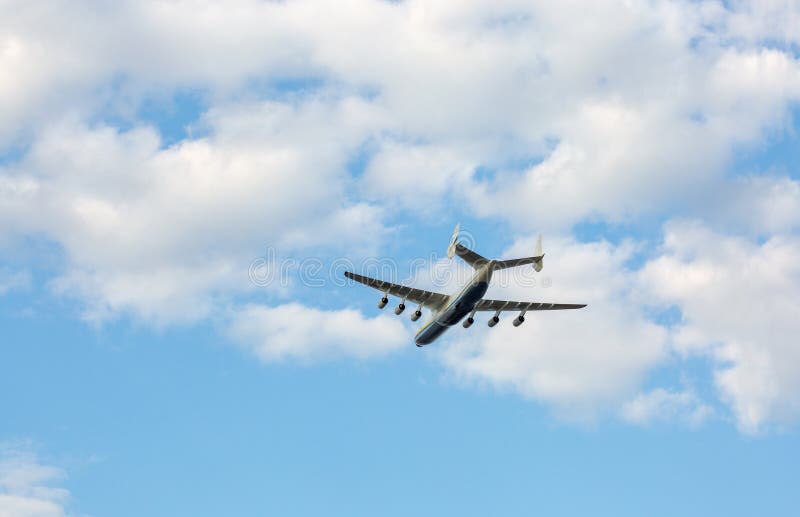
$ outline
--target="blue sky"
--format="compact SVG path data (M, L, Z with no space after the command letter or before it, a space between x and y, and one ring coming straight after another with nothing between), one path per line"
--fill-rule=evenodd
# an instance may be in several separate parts
M534 2L282 2L119 2L112 6L86 0L37 6L13 1L0 10L0 104L0 516L64 516L509 514L796 515L800 408L800 301L800 141L797 108L800 97L800 10L783 2L576 2L557 6ZM413 347L414 322L376 309L377 294L362 286L343 285L338 264L364 271L376 260L420 288L453 291L464 265L442 258L455 222L479 253L494 257L528 256L541 232L547 257L542 274L497 275L491 297L589 303L583 311L530 315L519 329L506 316L498 327L455 328L429 348ZM253 282L252 266L268 255L287 281Z

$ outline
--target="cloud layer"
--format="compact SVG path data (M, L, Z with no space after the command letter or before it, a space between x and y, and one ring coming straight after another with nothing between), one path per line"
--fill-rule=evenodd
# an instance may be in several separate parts
M650 292L665 304L676 304L684 317L673 329L672 341L679 353L709 355L715 364L714 380L724 400L730 404L740 428L754 433L767 423L787 424L796 420L800 413L800 349L796 340L800 307L800 241L796 236L775 236L761 244L744 238L716 234L700 223L674 223L666 229L663 255L647 264L640 273Z
M400 321L385 315L369 318L363 316L359 311L351 309L325 311L295 303L271 307L250 304L237 310L230 323L229 332L233 340L265 362L292 359L304 361L341 356L346 356L363 359L385 355L411 343L411 337Z
M68 490L56 486L64 478L64 474L60 469L43 464L28 450L9 444L0 444L0 515L11 517L63 517L67 515L65 505L70 496Z
M457 327L453 331L457 336L443 354L445 362L459 377L489 382L501 388L511 388L529 397L550 403L564 416L574 419L586 419L618 405L636 388L647 372L665 358L667 351L667 335L664 329L646 318L631 286L635 284L636 274L624 265L634 250L629 246L615 247L606 243L581 244L569 239L548 242L546 252L550 260L545 270L552 286L532 289L513 286L487 294L493 298L517 300L535 299L547 302L588 303L588 307L579 311L530 312L521 328L512 327L510 314L496 327L489 330L482 318L469 332ZM534 239L518 241L504 256L526 256L525 250L533 249Z
M585 312L534 316L521 328L477 329L454 336L441 357L456 378L512 389L579 420L606 411L640 423L663 411L699 423L707 401L680 386L642 388L649 373L666 362L699 355L710 360L717 392L745 433L795 422L800 414L795 320L800 292L797 269L800 186L793 171L732 167L743 151L759 152L772 139L791 138L792 109L800 99L800 12L788 2L559 2L384 2L368 0L271 2L236 0L220 6L197 1L96 3L57 0L43 8L24 1L5 2L0 21L0 127L0 251L7 254L40 240L58 250L60 267L47 271L50 292L79 301L82 318L98 323L123 316L160 327L220 318L227 335L263 360L312 359L321 356L369 357L390 352L409 340L403 325L384 316L372 318L352 309L326 311L303 300L294 288L256 291L246 276L250 261L272 245L284 256L375 253L385 245L401 217L417 222L470 214L512 229L515 243L506 254L528 255L533 231L546 231L553 288L535 291L543 297L589 302ZM574 226L584 222L635 224L642 220L657 221L653 235L630 235L621 245L575 239ZM142 108L150 103L174 104L186 92L198 93L201 112L174 136ZM25 282L12 268L1 267L0 294ZM670 308L682 314L677 324L653 316ZM530 298L530 290L510 290L502 296Z

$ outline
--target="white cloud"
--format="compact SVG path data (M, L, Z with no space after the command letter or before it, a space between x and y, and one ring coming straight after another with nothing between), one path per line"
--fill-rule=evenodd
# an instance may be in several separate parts
M69 491L56 485L66 477L61 469L43 464L29 451L7 444L0 444L0 515L4 517L63 517L67 515L65 506L70 497Z
M633 393L649 370L661 362L666 356L666 331L646 319L631 287L636 274L624 266L633 250L629 245L614 247L607 243L580 244L569 239L548 238L546 246L547 263L543 272L537 275L540 283L546 278L552 280L552 287L530 289L509 284L507 289L494 289L487 297L503 299L575 303L589 303L587 308L573 311L529 312L522 326L516 328L511 325L512 314L507 314L498 326L488 329L483 316L467 331L458 326L451 331L453 341L443 351L443 361L458 378L516 391L528 397L545 402L563 417L570 419L590 419L615 408ZM526 239L517 242L505 255L524 256L533 248L534 239Z
M405 346L411 346L413 342L411 335L399 320L383 314L373 318L366 318L358 311L350 309L328 311L293 303L271 307L259 305L248 305L236 310L231 319L228 332L232 339L263 361L268 362L292 359L303 361L312 361L320 358L345 356L363 359L385 355Z
M606 410L619 410L623 418L634 423L675 420L694 426L702 424L714 411L690 389L675 391L660 386L647 393L639 392L641 382L654 367L673 361L672 367L680 371L684 358L700 355L710 358L719 399L729 407L740 429L748 434L793 424L800 415L800 352L796 342L800 306L800 241L794 236L774 236L760 244L751 238L720 234L699 223L671 222L665 228L663 248L638 271L625 266L633 249L628 245L616 247L604 243L582 244L563 239L549 242L544 275L552 276L552 289L509 288L488 293L493 298L589 303L589 307L576 312L529 313L522 328L510 326L511 314L495 329L487 329L482 319L470 330L453 329L453 342L443 351L443 361L459 379L512 390L551 406L557 413L568 418L588 418ZM680 322L656 324L646 315L676 306L681 312ZM532 239L518 242L505 256L523 256L533 245Z
M384 233L380 208L350 199L348 192L353 181L346 172L346 162L374 123L374 111L360 100L346 98L332 104L310 101L298 106L272 103L253 103L213 109L206 117L210 135L162 149L157 135L147 126L122 133L104 126L91 128L75 122L57 123L44 132L21 162L0 173L0 218L7 239L15 235L40 234L61 245L67 257L66 270L53 284L57 292L76 296L87 304L85 317L96 320L126 312L156 324L197 320L211 313L215 299L248 290L248 265L267 246L274 246L283 256L299 249L335 249L353 252L378 246Z
M657 421L662 422L680 422L691 427L698 427L714 415L714 411L712 407L702 402L693 390L673 391L662 388L657 388L651 391L639 394L622 406L621 414L624 420L635 424L646 425Z
M444 204L460 194L456 189L466 183L472 176L477 162L463 155L461 150L432 146L408 144L391 141L383 143L376 155L371 159L363 176L363 190L369 198L383 201L392 210L413 210L418 216L425 217L439 212Z
M800 43L800 6L793 2L787 2L783 0L762 0L755 2L737 0L731 3L734 8L734 12L727 21L727 34L734 38L742 39L751 43L766 43L789 45Z
M800 312L800 240L793 236L774 236L760 244L747 238L718 234L698 222L671 223L666 229L663 255L649 262L641 272L641 280L647 290L659 303L676 305L682 312L682 321L674 329L673 346L683 354L706 354L714 360L716 384L724 401L730 405L741 429L752 434L773 425L786 425L800 417L800 349L797 345L798 319Z
M769 235L790 232L800 228L800 182L786 177L770 175L749 175L737 179L720 188L715 196L709 199L703 213L706 220L712 221L715 226L736 231L747 231L755 235Z
M55 0L44 7L12 0L0 10L0 151L22 143L23 158L0 168L0 242L7 246L34 235L58 244L66 262L51 283L54 291L83 301L85 317L98 322L124 313L157 325L197 321L231 306L253 350L265 357L311 356L324 351L310 343L308 325L289 327L299 352L294 354L255 320L302 309L325 321L327 340L339 336L356 344L337 353L368 356L363 342L336 328L337 317L372 328L390 344L387 322L347 311L327 312L295 305L236 308L235 296L248 292L248 266L267 244L287 253L324 249L359 254L379 246L387 232L382 222L396 209L424 217L458 207L526 229L568 228L587 217L615 221L642 217L704 216L723 232L737 227L767 240L764 244L680 226L669 227L665 255L650 262L640 278L626 267L631 248L551 240L546 272L558 271L553 288L540 294L591 303L582 313L532 314L523 328L474 329L443 355L457 375L515 389L569 414L582 415L631 400L643 375L666 355L665 330L643 316L641 303L652 293L660 304L678 304L686 318L672 340L679 351L709 353L717 360L717 384L746 431L798 417L796 355L789 338L797 291L795 237L781 236L797 230L800 208L799 182L778 174L730 179L727 169L737 149L758 149L766 134L783 132L789 107L800 98L800 62L789 47L798 42L798 8L789 2L619 1L536 3L521 0L461 2L292 1L233 0L222 5L194 0L97 2ZM156 130L136 120L137 109L148 96L168 97L186 88L199 90L210 106L199 124L201 136L165 148ZM319 80L317 91L285 94L283 101L261 101L274 82L286 78ZM346 172L351 159L366 150L375 152L360 178ZM735 275L738 266L747 267L759 281L740 290ZM689 239L691 255L670 244L674 231ZM96 122L121 117L134 127L126 131ZM533 242L522 241L507 253L528 255ZM504 294L529 297L525 290Z
M791 103L800 99L800 63L790 55L776 50L727 52L708 55L696 53L674 54L681 66L667 77L651 76L642 88L652 87L647 97L629 94L618 88L581 99L574 110L566 110L564 119L551 119L554 133L559 139L558 145L543 161L520 174L506 172L489 181L478 182L469 199L479 213L503 217L529 229L532 221L552 227L567 227L583 218L598 215L610 220L627 220L642 214L663 215L677 208L690 213L703 212L708 197L726 186L724 171L731 158L734 145L752 145L759 142L767 128L781 128Z
M133 108L143 94L170 92L182 87L207 86L219 93L237 91L247 80L274 73L308 72L309 45L297 33L300 12L284 8L281 3L241 0L219 4L189 0L170 2L119 1L112 4L101 4L88 0L55 0L43 8L21 0L12 0L3 4L0 25L0 64L6 73L0 81L0 141L18 136L20 132L48 121L53 115L107 109L111 106L123 110Z

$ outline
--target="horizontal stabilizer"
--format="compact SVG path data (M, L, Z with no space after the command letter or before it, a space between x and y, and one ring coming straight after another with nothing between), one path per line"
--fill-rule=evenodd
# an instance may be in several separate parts
M537 272L541 271L543 267L543 260L544 254L542 250L542 243L541 234L538 237L534 256L515 259L493 261L493 269L497 270L531 264Z
M461 258L468 264L474 268L477 269L486 264L489 260L475 252L467 248L459 243L455 244L455 253Z

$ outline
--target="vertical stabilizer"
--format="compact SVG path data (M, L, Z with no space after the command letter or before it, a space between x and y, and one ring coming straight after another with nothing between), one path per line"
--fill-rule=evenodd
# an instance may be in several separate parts
M460 222L455 227L449 242L447 249L447 258L452 259L455 254L458 243L458 238L460 230Z
M542 247L542 237L539 233L537 240L536 246L534 254L534 259L533 266L536 272L540 272L543 268L543 257L544 255Z

